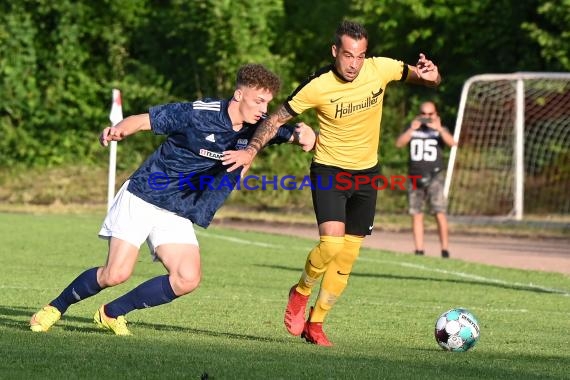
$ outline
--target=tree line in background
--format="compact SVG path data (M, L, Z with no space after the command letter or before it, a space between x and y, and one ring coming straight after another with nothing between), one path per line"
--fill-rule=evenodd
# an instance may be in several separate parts
M369 30L369 54L393 57L414 65L421 51L439 65L444 81L437 90L393 84L385 97L380 156L385 165L399 170L405 168L406 152L395 150L394 140L415 113L421 100L435 100L446 124L453 128L461 87L469 76L484 73L507 73L519 71L570 71L570 0L482 0L475 2L459 0L355 0L351 1L251 0L127 0L123 1L101 0L0 0L0 161L3 166L50 167L72 163L105 165L107 152L97 145L97 134L107 125L113 87L121 90L124 116L148 111L148 106L174 101L192 100L207 96L231 96L237 68L247 62L263 63L283 78L283 90L272 106L276 105L313 71L331 61L330 47L336 26L344 18L362 22ZM264 158L256 161L257 171L271 169L271 173L305 174L309 155L292 155L285 145L264 152ZM136 136L127 144L122 144L120 166L138 165L161 139ZM301 119L316 126L314 115L310 113Z

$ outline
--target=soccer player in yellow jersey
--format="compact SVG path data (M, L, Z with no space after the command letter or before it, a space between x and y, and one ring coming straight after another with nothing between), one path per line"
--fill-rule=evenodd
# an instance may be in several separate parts
M247 170L255 156L275 134L279 126L312 107L317 113L320 130L310 171L313 182L312 198L321 240L309 253L299 282L290 289L284 320L287 330L294 335L300 335L311 343L324 346L332 345L321 328L325 317L345 288L354 262L358 255L364 237L372 233L378 185L371 179L379 173L377 154L379 141L383 99L388 83L398 81L435 87L442 81L437 66L421 53L415 67L387 57L366 57L369 36L363 26L355 22L343 21L336 30L335 39L331 49L334 63L317 71L298 87L278 109L265 120L255 133L245 150L224 152L224 164L232 171L242 166ZM322 275L322 281L315 305L310 311L306 322L306 307L313 287Z

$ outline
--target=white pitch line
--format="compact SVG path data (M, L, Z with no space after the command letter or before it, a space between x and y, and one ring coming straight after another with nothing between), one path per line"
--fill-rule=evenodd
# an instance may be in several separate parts
M551 288L533 284L531 283L527 284L516 282L510 282L499 279L485 277L473 274L465 273L466 272L449 271L444 269L428 267L428 266L417 264L370 258L364 258L360 257L359 259L365 261L370 261L375 262L395 265L417 269L421 270L447 274L463 278L471 279L483 282L498 284L509 286L524 287L539 290L550 293L555 293L570 297L570 292L561 289Z
M208 238L214 238L242 244L258 246L266 248L277 249L288 249L286 250L295 249L301 249L305 250L309 248L304 247L287 245L287 246L268 243L259 242L255 241L233 237L216 234L212 234L205 232L197 232L197 236L198 235L204 236Z
M570 292L566 290L546 287L533 284L527 284L515 282L510 282L499 279L485 277L473 274L462 272L444 270L444 269L428 267L424 265L386 260L363 257L361 254L358 260L363 261L369 261L406 267L445 274L453 275L458 277L471 279L479 281L483 283L492 283L515 287L524 287L543 291L545 292L559 294L565 296L570 296ZM200 231L197 235L202 235L208 238L215 238L229 241L241 244L260 246L261 247L275 249L306 249L305 247L295 246L285 246L268 243L259 242L216 234L212 234Z
M268 243L259 242L251 241L244 239L220 235L214 235L202 232L197 235L202 235L208 238L215 238L241 244L253 245L262 247L266 248L270 248L274 249L279 247L278 246Z

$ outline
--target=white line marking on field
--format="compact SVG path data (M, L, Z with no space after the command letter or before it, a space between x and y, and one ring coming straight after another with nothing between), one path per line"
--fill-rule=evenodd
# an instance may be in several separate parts
M395 265L433 272L447 274L459 277L471 279L483 282L499 284L508 286L529 288L539 290L550 293L555 293L570 297L570 292L561 289L551 288L533 284L531 283L527 284L516 282L510 282L499 279L485 277L473 274L466 273L464 272L450 271L438 268L434 268L419 264L402 262L362 257L360 257L359 260L376 262Z
M438 268L434 268L419 264L410 263L379 259L364 257L361 254L358 260L363 261L369 261L406 267L427 271L451 275L463 278L473 279L483 283L491 283L504 285L514 287L521 287L539 290L545 292L559 294L565 296L570 296L570 292L566 290L551 288L533 284L526 284L515 282L510 282L499 279L485 277L464 272L450 271ZM202 235L208 238L216 238L242 244L260 246L265 248L278 249L307 249L299 246L285 246L268 243L258 242L250 240L226 236L218 234L212 234L200 231L196 234Z
M242 244L253 245L262 247L275 249L276 248L281 248L283 247L279 246L273 244L260 242L252 241L245 239L238 238L227 236L219 235L215 235L203 232L199 232L201 233L197 233L197 235L206 236L204 237L210 238L214 238Z
M287 245L279 245L268 243L259 242L250 240L233 237L216 234L212 234L205 232L198 232L197 230L197 235L206 237L207 238L214 238L228 241L242 244L258 246L266 248L277 249L281 249L281 250L285 249L289 250L293 249L305 250L309 249L306 247Z

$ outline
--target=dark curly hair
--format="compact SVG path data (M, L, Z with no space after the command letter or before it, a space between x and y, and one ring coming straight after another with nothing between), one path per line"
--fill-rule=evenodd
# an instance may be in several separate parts
M334 39L334 43L339 49L342 45L341 38L345 35L355 40L365 39L368 40L368 34L366 29L360 24L352 21L344 20L338 27L335 34Z
M262 64L245 64L237 72L236 84L238 87L243 86L259 89L264 89L270 91L274 97L276 96L280 90L281 82L280 78L275 74L267 69Z

